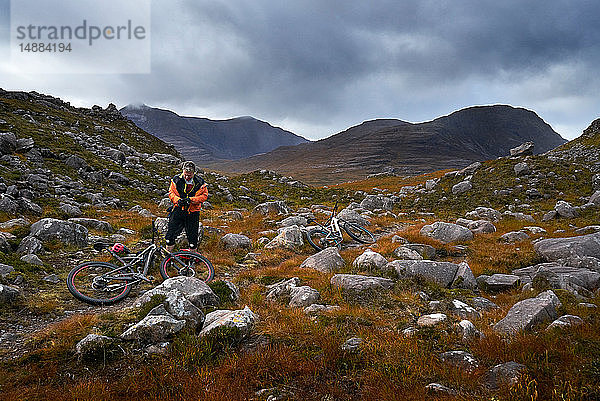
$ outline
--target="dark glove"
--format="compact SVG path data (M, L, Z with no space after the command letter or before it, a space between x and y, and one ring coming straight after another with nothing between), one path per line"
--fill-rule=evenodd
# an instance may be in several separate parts
M190 206L191 202L192 201L188 198L180 198L178 202L178 206L186 208Z

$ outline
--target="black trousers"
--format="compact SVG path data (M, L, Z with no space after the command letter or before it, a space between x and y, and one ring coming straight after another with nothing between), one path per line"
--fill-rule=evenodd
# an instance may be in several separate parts
M179 208L175 208L170 215L167 230L165 237L168 246L175 245L176 238L177 238L185 227L185 230L190 249L195 249L198 244L199 217L200 213L199 211L188 213L187 211L183 211Z

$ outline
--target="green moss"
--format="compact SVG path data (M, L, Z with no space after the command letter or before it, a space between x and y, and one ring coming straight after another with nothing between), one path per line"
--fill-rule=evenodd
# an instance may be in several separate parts
M212 291L216 294L220 301L220 307L229 307L234 306L234 294L231 288L223 281L217 280L218 281L213 281L208 284Z
M142 306L137 313L137 318L140 320L147 316L150 311L157 306L158 306L164 302L166 298L166 296L162 294L156 294L151 297L150 301L149 301Z

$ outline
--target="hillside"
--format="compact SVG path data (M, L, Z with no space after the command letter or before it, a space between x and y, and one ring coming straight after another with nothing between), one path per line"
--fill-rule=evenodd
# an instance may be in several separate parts
M273 150L280 146L294 145L307 142L307 140L290 132L251 117L241 117L224 120L212 120L205 118L179 116L172 111L149 107L145 105L138 106L128 105L120 110L122 114L131 120L139 127L165 141L172 144L188 159L202 163L216 159L239 159Z
M135 284L126 300L111 306L92 306L74 299L65 286L68 273L78 264L91 260L118 262L92 244L122 242L135 253L150 245L152 219L164 233L167 202L164 198L168 178L179 170L180 155L171 147L122 118L114 107L81 109L45 94L1 91L0 96L0 389L3 400L258 400L579 400L600 399L600 176L580 155L598 160L598 122L594 122L583 137L562 146L566 153L549 152L531 156L503 157L451 171L443 170L412 177L382 176L320 189L266 170L228 177L214 172L200 172L209 184L209 199L200 215L201 253L213 263L216 278L207 284L196 277L174 277L163 281L156 260L149 271L153 280ZM317 253L307 242L307 232L314 227L311 217L324 224L338 201L345 220L359 222L374 234L377 242L366 246L345 234L341 245ZM368 122L380 129L410 124L395 120ZM361 128L347 134L360 139ZM186 248L186 239L178 239L178 248Z
M379 120L369 121L322 140L292 147L284 147L265 154L234 162L211 164L213 168L231 172L244 172L259 169L269 169L314 184L332 184L364 178L368 175L390 170L403 175L413 175L448 168L464 167L472 162L491 159L509 154L510 149L527 141L535 142L535 153L544 152L564 143L564 139L539 117L534 112L519 108L498 105L467 108L429 122L414 124L396 120Z

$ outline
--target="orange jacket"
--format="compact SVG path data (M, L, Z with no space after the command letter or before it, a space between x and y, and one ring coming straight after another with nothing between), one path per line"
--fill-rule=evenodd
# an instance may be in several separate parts
M194 176L194 186L188 196L185 192L185 180L183 177L183 173L174 177L171 181L169 191L169 198L174 205L174 207L178 207L177 202L182 198L188 197L191 201L188 212L193 212L200 211L203 202L207 200L208 196L208 192L207 185L201 177ZM177 189L180 188L182 193Z

